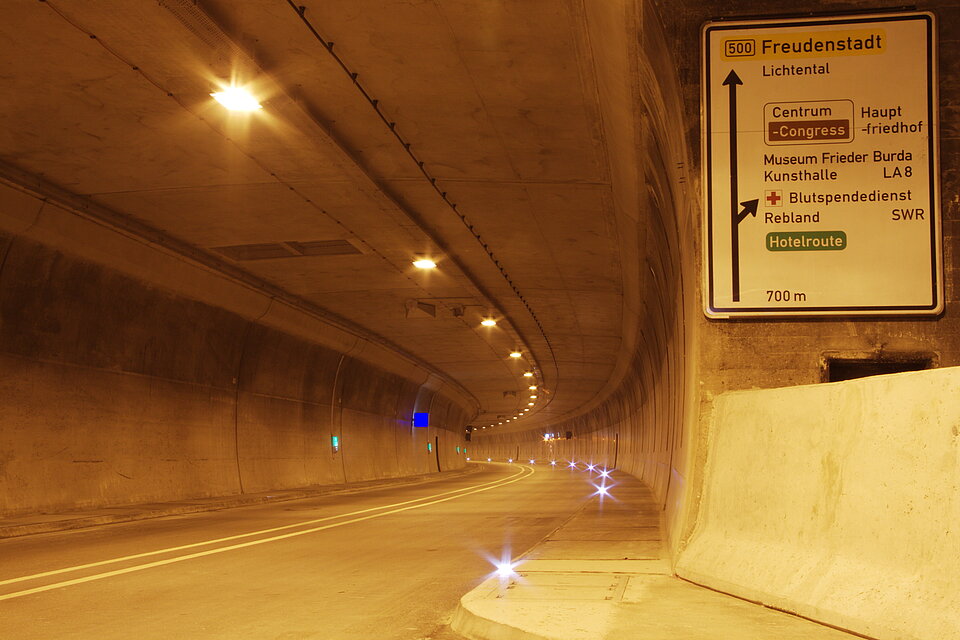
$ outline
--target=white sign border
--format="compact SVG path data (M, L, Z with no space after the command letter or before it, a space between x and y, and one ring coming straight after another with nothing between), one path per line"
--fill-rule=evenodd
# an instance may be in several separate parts
M939 159L939 103L937 57L938 45L935 15L931 12L902 12L834 15L785 18L766 18L743 20L718 20L705 23L701 30L701 158L705 218L702 227L703 310L709 319L787 317L900 316L936 316L944 312L944 294ZM929 132L928 153L930 187L932 304L919 306L767 307L714 307L714 281L712 188L711 119L710 53L708 38L711 32L757 28L859 24L870 22L892 22L907 20L926 20L927 48L927 88Z

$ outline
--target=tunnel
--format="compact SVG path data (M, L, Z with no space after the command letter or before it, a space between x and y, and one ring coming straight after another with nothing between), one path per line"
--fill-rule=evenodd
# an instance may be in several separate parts
M6 0L0 12L3 90L0 147L0 638L26 638L617 639L650 638L947 640L960 637L960 251L960 9L955 3L603 0L101 0Z

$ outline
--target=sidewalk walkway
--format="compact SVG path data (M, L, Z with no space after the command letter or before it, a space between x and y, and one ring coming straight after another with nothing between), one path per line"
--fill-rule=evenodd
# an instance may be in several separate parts
M647 487L625 474L615 473L611 497L595 497L573 518L518 561L514 574L506 578L491 578L463 597L451 625L455 631L473 640L848 640L854 636L816 623L694 585L672 576L670 565L662 553L660 511Z
M159 503L144 503L56 513L43 513L14 517L0 518L0 539L50 532L77 529L105 524L125 522L253 505L338 494L345 494L403 485L420 484L449 479L479 471L479 465L470 465L463 469L414 476L290 490L282 490L207 498L201 498Z

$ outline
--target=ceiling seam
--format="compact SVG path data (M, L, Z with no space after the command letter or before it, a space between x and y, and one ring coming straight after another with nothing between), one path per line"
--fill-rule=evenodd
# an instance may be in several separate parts
M305 15L307 7L303 5L298 5L291 0L287 2L314 37L350 78L357 90L371 106L377 115L403 147L405 151L418 167L420 171L450 210L452 210L483 249L533 320L548 348L552 360L556 364L556 358L553 346L541 322L533 309L488 245L463 213L458 210L458 205L448 198L447 193L438 186L437 180L425 167L424 161L420 160L411 148L411 143L407 142L397 130L397 122L389 120L380 108L379 101L368 93L359 80L359 74L351 70L344 61L334 50L334 42L326 40L317 30Z
M282 178L265 166L255 157L248 153L231 138L224 136L237 150L272 178L275 182L264 182L259 184L268 185L278 184L288 189L321 214L326 216L353 238L381 260L391 269L412 283L414 287L426 294L431 293L396 266L385 255L369 244L339 219L315 203L290 183ZM219 134L224 135L204 118L198 116L176 95L146 73L144 69L130 61L109 46L101 38L72 19L52 3L45 1L46 5L62 19L76 29L87 36L120 62L129 67L157 89ZM192 9L191 16L209 20L206 15L190 4L172 2L168 1L158 3L170 11L183 25L209 45L214 46L198 34L198 30L190 26L174 8L182 5L188 9ZM226 47L235 55L244 56L243 52L228 39L217 43L218 48ZM292 294L297 299L302 299Z
M402 348L388 339L257 276L226 262L187 242L140 221L97 203L90 198L78 195L13 166L0 163L0 183L5 183L12 187L118 232L171 253L186 261L199 265L267 296L271 301L276 300L358 338L392 351L410 363L426 372L439 377L479 408L480 401L452 376ZM114 50L92 32L76 22L50 2L43 0L44 4L69 25L95 42L117 60L134 71L165 95L178 103L184 110L196 116L175 94L169 91L140 68ZM316 208L314 203L270 171L231 140L235 147L264 171ZM355 237L360 238L341 222L321 209L319 210ZM373 248L369 248L393 268L400 272L388 259ZM199 119L212 128L204 118Z

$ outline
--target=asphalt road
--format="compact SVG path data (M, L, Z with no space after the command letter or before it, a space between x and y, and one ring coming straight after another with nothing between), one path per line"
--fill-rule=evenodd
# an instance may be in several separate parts
M594 492L586 474L544 465L481 464L481 471L450 480L143 521L0 541L0 639L200 639L449 640L460 638L446 626L461 596L491 574L498 559L522 554L570 517Z

